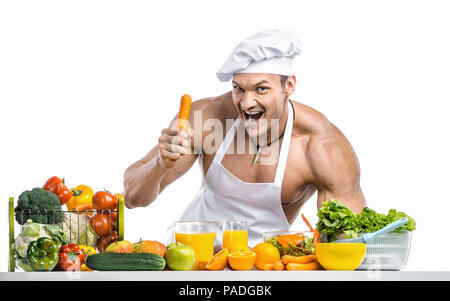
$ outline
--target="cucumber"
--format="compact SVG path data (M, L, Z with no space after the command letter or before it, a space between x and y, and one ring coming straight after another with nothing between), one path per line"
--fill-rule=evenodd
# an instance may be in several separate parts
M159 271L164 269L166 263L164 258L159 255L151 253L97 253L87 257L86 262L86 266L94 270L103 271Z

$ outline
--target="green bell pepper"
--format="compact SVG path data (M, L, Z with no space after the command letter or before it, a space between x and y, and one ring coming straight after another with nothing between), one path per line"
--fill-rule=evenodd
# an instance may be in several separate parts
M27 252L27 256L28 262L31 268L35 271L51 271L57 265L59 258L59 248L57 243L51 239L46 237L42 237L30 243Z

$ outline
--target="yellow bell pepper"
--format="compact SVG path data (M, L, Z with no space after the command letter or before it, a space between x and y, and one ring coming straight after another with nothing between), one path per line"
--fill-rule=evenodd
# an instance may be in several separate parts
M83 245L79 245L79 248L82 249L85 254L85 262L87 258L87 257L91 255L96 254L96 249L90 246ZM80 271L93 271L93 270L87 267L85 263L83 263L80 268Z
M78 211L82 211L89 210L93 209L92 200L93 194L94 194L93 190L89 186L83 185L79 185L76 187L71 189L73 196L66 204L68 210L71 211L73 210Z

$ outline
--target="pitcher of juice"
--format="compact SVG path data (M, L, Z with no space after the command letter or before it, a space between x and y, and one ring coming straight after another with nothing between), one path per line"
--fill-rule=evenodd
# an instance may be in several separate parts
M222 226L223 232L223 249L228 249L229 253L248 251L248 232L247 225L246 221L225 221Z
M176 222L168 229L168 233L172 228L174 233L169 242L177 242L185 244L189 246L194 250L196 258L194 265L191 270L204 270L208 261L214 256L214 241L218 230L220 226L220 223L212 221L179 221L181 222Z

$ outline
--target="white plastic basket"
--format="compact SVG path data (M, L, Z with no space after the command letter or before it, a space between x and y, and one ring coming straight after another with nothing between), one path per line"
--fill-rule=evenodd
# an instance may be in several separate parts
M368 243L365 258L357 270L400 270L405 268L409 254L411 243L412 232L408 231L399 233L395 232L387 233L375 238L372 242Z

